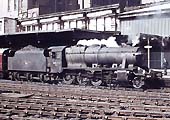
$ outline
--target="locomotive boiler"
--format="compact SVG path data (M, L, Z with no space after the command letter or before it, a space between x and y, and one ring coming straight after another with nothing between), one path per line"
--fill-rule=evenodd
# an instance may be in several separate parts
M66 60L68 64L68 67L93 67L93 65L109 67L114 67L121 65L121 68L127 68L127 65L138 65L142 64L143 53L141 51L140 52L138 47L109 47L97 45L93 46L88 46L90 47L82 46L74 46L67 48L66 49ZM140 60L137 60L138 59Z
M7 72L10 78L14 80L28 80L48 81L57 83L58 82L62 82L66 84L71 84L88 85L90 84L96 86L102 85L113 86L132 86L136 88L140 88L144 86L148 80L156 79L160 77L160 73L150 73L147 68L144 64L144 59L145 53L138 47L127 46L123 47L107 47L103 45L96 45L88 46L76 45L74 46L59 46L51 47L47 49L23 49L17 51L9 52L7 62Z

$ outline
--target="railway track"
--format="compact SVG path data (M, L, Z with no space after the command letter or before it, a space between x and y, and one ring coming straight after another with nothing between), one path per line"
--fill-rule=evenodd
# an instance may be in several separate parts
M1 90L0 99L0 119L18 120L28 119L32 120L55 119L95 119L118 120L170 120L170 89L158 90L155 89L143 91L142 90L122 89L116 89L112 90L106 89L99 89L91 87L77 86L57 85L53 85L38 83L21 82L13 81L8 81L2 80L0 84L0 92Z

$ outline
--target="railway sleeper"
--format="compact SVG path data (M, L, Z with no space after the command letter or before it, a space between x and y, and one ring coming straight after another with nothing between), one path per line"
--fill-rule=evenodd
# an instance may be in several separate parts
M11 109L8 109L0 108L0 114L6 114L10 113Z
M65 113L64 116L68 118L67 119L73 118L77 118L78 116L78 114L76 113Z
M2 115L0 113L0 120L10 120L10 116Z
M89 117L91 119L104 119L104 116L102 115L90 114Z

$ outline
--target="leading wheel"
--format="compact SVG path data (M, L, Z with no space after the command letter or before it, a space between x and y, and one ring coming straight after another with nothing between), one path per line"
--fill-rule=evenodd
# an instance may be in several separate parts
M132 81L134 89L135 88L142 88L144 86L144 82L142 78L140 77L135 77L133 81Z

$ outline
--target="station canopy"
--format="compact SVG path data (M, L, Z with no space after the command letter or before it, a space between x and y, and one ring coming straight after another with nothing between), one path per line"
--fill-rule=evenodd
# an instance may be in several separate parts
M0 35L0 48L20 48L30 45L37 47L44 48L52 46L68 46L75 45L79 40L86 39L95 39L93 38L100 39L106 39L109 37L114 35L116 33L114 32L103 32L87 30L77 29L70 29L68 30L53 31L43 32L45 31L30 32L18 33L10 34Z

